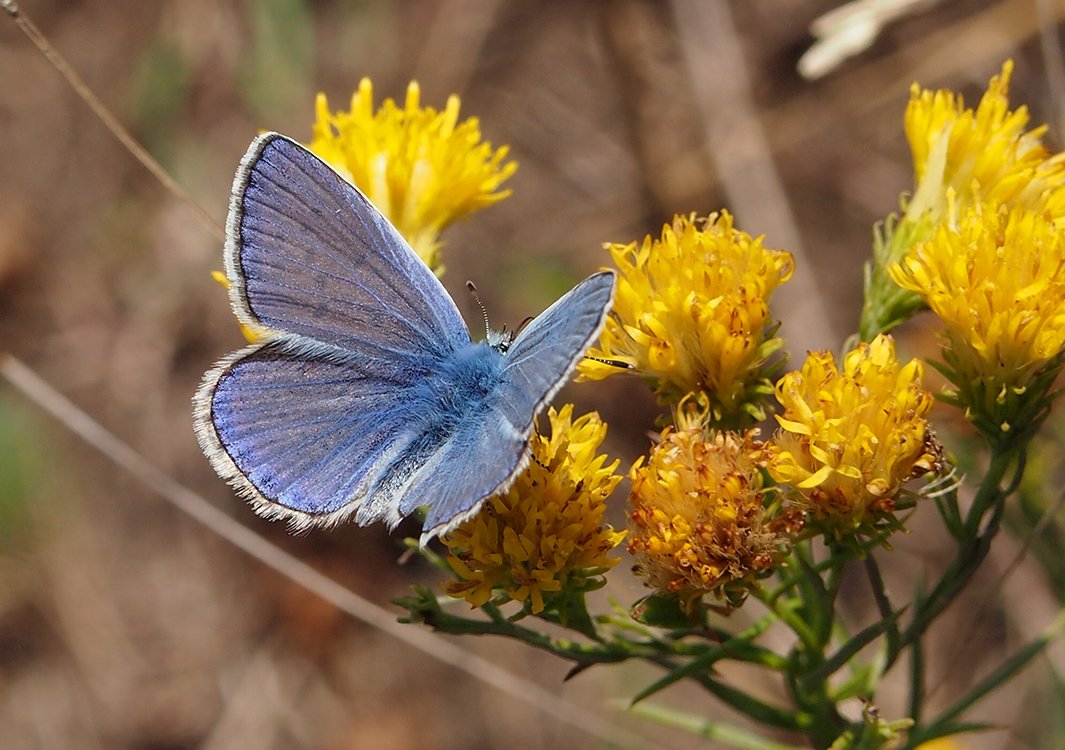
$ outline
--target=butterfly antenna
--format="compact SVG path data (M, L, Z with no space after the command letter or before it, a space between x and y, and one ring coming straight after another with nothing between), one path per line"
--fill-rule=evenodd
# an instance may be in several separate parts
M622 369L636 369L633 364L619 360L603 358L585 355L584 358L604 364Z
M550 467L533 454L531 452L531 445L530 447L530 460L546 471L550 471Z
M486 338L490 337L491 333L488 314L486 309L479 296L476 288L473 282L468 280L466 286L478 305L482 313L486 332Z
M513 336L516 337L521 333L528 324L534 320L534 318L530 316L531 317L526 317L513 333Z

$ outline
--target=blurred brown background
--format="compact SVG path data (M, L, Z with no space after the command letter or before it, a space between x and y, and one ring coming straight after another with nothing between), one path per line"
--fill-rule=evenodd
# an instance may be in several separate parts
M872 224L896 208L913 179L901 121L911 81L961 90L972 103L1007 56L1017 60L1010 100L1030 106L1034 123L1050 123L1049 144L1061 150L1065 101L1060 53L1064 0L922 2L886 24L870 47L813 82L795 72L813 20L839 4L825 0L529 1L435 0L336 2L301 0L27 0L20 5L105 102L209 214L222 221L235 166L252 136L267 128L308 140L317 90L344 107L361 76L371 76L379 96L401 97L410 78L421 81L424 103L439 106L455 91L494 144L509 144L521 168L509 184L515 195L445 233L446 283L470 319L463 281L475 279L496 326L536 313L575 281L607 261L601 242L638 240L677 213L732 209L740 227L798 255L798 272L775 302L795 359L812 346L837 350L856 324ZM192 522L4 385L0 385L0 748L16 748L465 748L603 747L602 743L334 611ZM414 582L436 581L423 565L397 566L402 532L348 527L294 538L255 516L215 477L192 437L189 400L205 368L242 342L224 295L208 274L221 265L220 244L122 148L6 16L0 16L0 347L18 356L154 463L250 527L384 607ZM939 707L1049 622L1061 598L1055 547L1029 557L1000 591L995 585L1018 542L1006 541L955 616L938 628L927 658L947 680L931 701ZM459 644L672 748L700 742L624 716L618 708L654 674L632 666L594 671L562 684L567 665L514 644L467 639ZM1062 747L1063 702L1050 658L976 713L1007 728L966 742L971 747ZM644 449L656 408L639 384L616 378L602 386L572 386L560 397L601 412L611 425L610 452L627 464ZM901 597L945 557L930 506L882 562ZM736 720L699 693L674 689L658 697L673 706ZM1059 442L1049 441L1036 503L1060 484ZM609 592L625 603L643 594L622 563ZM920 324L910 327L903 351L931 353L933 339ZM882 711L889 719L903 715L888 681ZM779 689L755 675L739 675L763 696ZM855 623L869 603L855 584ZM614 498L614 523L623 525L624 495ZM1014 523L1021 537L1038 513ZM962 639L968 650L936 647Z

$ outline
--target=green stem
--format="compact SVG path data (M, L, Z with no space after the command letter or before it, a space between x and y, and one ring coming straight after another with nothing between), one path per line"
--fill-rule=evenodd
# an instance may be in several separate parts
M965 538L974 540L978 535L986 513L988 509L1002 502L1005 498L1016 486L1018 480L1016 475L1007 487L1003 489L1002 484L1007 471L1017 456L1017 451L1006 448L994 454L987 472L983 479L967 515L963 527Z
M521 641L533 647L584 665L619 662L629 658L657 654L656 650L646 648L634 643L623 641L606 644L600 642L584 643L561 638L553 638L541 632L527 628L505 619L477 620L448 614L439 609L428 611L422 609L419 614L426 624L438 631L456 635L493 635L506 637Z
M767 608L782 622L793 631L803 645L811 649L818 649L819 640L815 633L795 611L801 604L792 600L781 601L782 597L758 596L761 592L755 589L754 596L764 603Z
M840 568L849 555L830 546L827 565L814 565L810 548L799 543L792 548L789 567L798 573L793 595L779 590L765 595L762 600L799 638L791 653L785 676L790 694L801 712L811 718L806 734L816 747L828 747L847 726L829 693L828 679L818 676L825 666L825 650L834 630L835 604L841 581Z
M909 717L913 719L915 723L919 723L921 718L925 695L924 650L922 641L918 638L913 642L910 654L910 698Z
M886 590L878 564L873 554L869 552L864 561L864 567L882 620L886 621L894 618L895 611ZM885 631L885 641L888 652L897 650L900 638L900 634L897 622L893 622Z
M768 726L806 732L816 721L809 713L774 706L718 681L711 676L711 664L718 659L725 658L757 664L780 672L788 667L783 658L738 636L724 643L711 645L652 639L640 643L623 639L600 640L592 643L582 643L560 638L554 638L505 618L496 606L486 605L482 608L491 619L472 619L447 613L428 591L420 591L417 597L398 601L409 612L411 621L419 620L438 631L460 635L495 635L511 638L575 663L577 671L595 664L619 662L632 658L639 658L673 673L681 672L723 702L754 720ZM703 664L707 668L688 671L678 660L678 656ZM760 624L753 630L760 634L765 628ZM752 637L756 633L744 631L743 636Z
M828 748L848 724L840 714L835 703L829 695L827 681L806 681L803 676L819 666L823 661L823 655L796 653L794 666L796 673L787 682L793 699L801 711L812 718L806 732L815 747Z
M1010 467L1018 456L1019 448L1006 448L994 455L963 525L956 556L930 593L915 607L913 620L902 633L894 648L889 648L885 666L885 671L895 663L903 650L922 636L934 620L950 605L976 572L990 548L991 541L997 533L1006 497L1015 489L1019 478L1016 473L1004 487L1003 482Z

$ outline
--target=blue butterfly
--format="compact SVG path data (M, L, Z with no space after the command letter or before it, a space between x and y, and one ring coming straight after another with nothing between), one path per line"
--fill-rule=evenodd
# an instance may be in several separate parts
M352 516L360 526L382 520L390 527L425 505L422 544L473 516L487 497L507 489L529 459L528 442L537 414L561 387L603 326L614 292L614 273L602 272L589 276L513 337L496 335L474 343L457 308L438 279L366 197L318 157L288 137L269 132L253 140L237 171L230 203L224 257L232 306L239 320L265 337L227 356L206 373L193 402L197 440L216 471L265 517L287 519L294 528L333 524Z

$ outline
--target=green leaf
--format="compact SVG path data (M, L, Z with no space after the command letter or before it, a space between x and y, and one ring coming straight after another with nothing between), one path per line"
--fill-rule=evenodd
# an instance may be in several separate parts
M989 675L978 683L972 690L939 715L930 726L934 727L951 723L979 700L1003 684L1028 665L1033 658L1042 652L1050 641L1050 636L1042 636L1021 649L1007 659Z
M803 682L809 684L822 682L846 664L859 651L895 624L906 608L905 607L865 628L850 639L834 654L823 662L815 669L803 676Z
M934 729L916 730L910 733L904 748L908 750L919 746L930 741L959 734L1000 729L1002 728L995 724L980 722L967 722L965 723L950 723L939 725Z
M584 592L579 586L572 589L566 588L545 598L545 610L538 615L543 619L579 632L594 640L599 638L595 623L588 611ZM526 607L531 613L531 600L526 602Z
M408 623L423 623L432 625L437 616L443 612L436 597L430 589L413 583L411 588L415 596L397 598L392 602L408 612L408 616L399 618L399 622Z
M946 528L953 538L958 539L963 539L964 529L960 509L957 500L957 492L951 492L946 495L934 497L934 501L937 508Z
M706 647L704 651L691 658L688 662L672 670L665 676L640 692L632 700L633 706L657 692L685 678L691 678L734 708L764 723L787 728L796 728L803 722L799 715L758 701L741 692L714 681L710 676L714 663L722 659L729 659L756 664L781 672L788 668L788 660L772 651L763 648L753 643L776 619L768 616L719 645Z
M857 697L868 697L874 693L881 670L879 666L867 665L861 665L853 670L848 679L834 688L832 692L833 701L842 702Z
M631 709L634 714L665 726L677 728L718 743L742 750L799 750L794 746L781 744L758 736L746 729L725 723L681 712L655 704L646 703Z
M916 722L922 721L925 695L925 669L924 646L922 639L918 638L911 643L910 657L909 680L910 709L909 714Z
M881 618L890 618L894 609L883 581L875 555L871 553L864 559L864 565L870 585ZM897 621L893 621L885 631L886 648L889 653L898 648L900 634Z
M758 699L741 690L729 686L704 675L696 678L698 684L727 705L756 721L769 726L783 729L798 730L808 728L814 720L807 712L794 711L769 704ZM634 699L634 706L639 699Z
M637 694L632 700L634 704L687 677L704 677L712 673L713 664L723 659L729 659L757 664L781 671L787 667L787 660L771 651L757 646L738 636L717 646L708 647L702 652Z
M679 667L671 671L665 676L639 692L631 699L631 706L636 704L685 678L705 674L710 672L714 663L723 658L725 654L721 648L717 647L710 649Z

